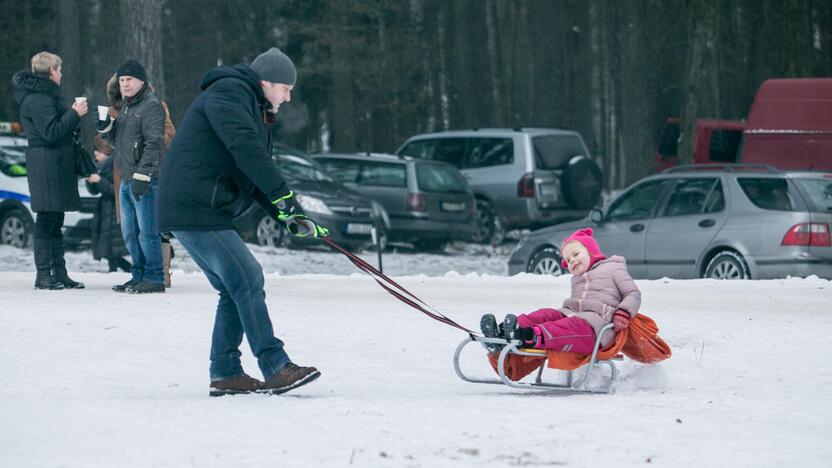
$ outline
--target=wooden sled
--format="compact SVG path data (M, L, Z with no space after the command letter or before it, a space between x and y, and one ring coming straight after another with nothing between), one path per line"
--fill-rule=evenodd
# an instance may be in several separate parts
M623 360L623 355L618 354L608 359L597 359L600 346L601 336L609 329L613 329L613 324L608 324L601 331L596 339L592 354L588 363L584 366L586 369L581 386L574 386L573 370L561 370L559 374L566 373L565 382L561 383L554 383L544 382L542 378L548 356L547 350L538 349L520 348L521 340L513 340L509 341L501 338L492 338L469 336L458 345L454 354L454 369L458 377L464 381L475 383L500 384L519 389L542 389L553 391L595 393L611 393L619 375L614 362ZM485 343L492 343L505 345L502 349L497 360L497 372L500 379L488 378L472 378L463 373L460 367L460 356L463 349L472 342L479 342L485 348ZM540 364L533 382L514 381L506 373L506 362L510 355L540 358ZM607 365L610 370L610 377L607 385L597 388L590 387L589 374L596 365Z

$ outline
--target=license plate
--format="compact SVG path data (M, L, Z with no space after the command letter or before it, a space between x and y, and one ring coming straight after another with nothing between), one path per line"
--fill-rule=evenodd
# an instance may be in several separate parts
M555 187L551 185L540 185L540 192L541 196L548 197L555 195Z
M457 212L465 210L465 202L454 203L456 202L442 202L441 207L443 211L448 211Z
M371 224L357 223L348 223L345 230L347 234L364 234L368 235L372 233L371 232L373 226Z

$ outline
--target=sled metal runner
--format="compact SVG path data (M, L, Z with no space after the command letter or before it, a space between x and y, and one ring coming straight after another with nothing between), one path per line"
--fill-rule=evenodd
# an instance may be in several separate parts
M547 354L545 350L520 348L521 340L508 340L500 338L481 337L472 335L464 339L457 347L453 359L454 369L458 377L464 381L475 383L498 384L521 389L545 389L551 391L598 393L610 393L618 377L618 373L614 361L619 361L623 359L621 355L605 360L596 359L600 346L600 340L606 330L614 328L612 324L608 324L601 331L596 339L590 361L584 366L574 371L560 371L567 374L565 383L551 383L542 381L542 375L546 365ZM463 349L469 344L477 341L485 348L486 344L498 344L505 345L500 352L497 364L499 379L489 378L472 378L463 373L460 366L460 356ZM533 382L513 381L505 374L505 364L507 357L512 354L542 358L540 366L537 371ZM607 365L610 370L610 379L606 386L599 388L589 387L589 374L596 365ZM573 372L582 370L586 368L582 385L574 387Z

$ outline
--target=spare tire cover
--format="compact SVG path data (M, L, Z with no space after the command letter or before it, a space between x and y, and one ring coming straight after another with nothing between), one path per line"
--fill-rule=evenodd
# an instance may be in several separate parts
M595 162L583 156L576 156L571 159L563 172L561 180L561 184L563 195L569 205L574 208L579 209L590 209L597 205L600 199L602 184L602 177L600 168Z

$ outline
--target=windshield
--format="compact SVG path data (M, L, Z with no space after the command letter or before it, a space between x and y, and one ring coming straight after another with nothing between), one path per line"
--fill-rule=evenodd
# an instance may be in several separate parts
M466 192L466 183L459 173L455 168L443 165L433 164L418 164L416 167L418 185L421 190L429 192Z
M0 146L0 171L11 177L23 177L27 175L25 166L26 164L25 147L15 146Z
M278 166L281 173L285 178L295 182L334 182L333 178L318 167L312 162L304 158L298 156L288 155L280 155L277 159Z

